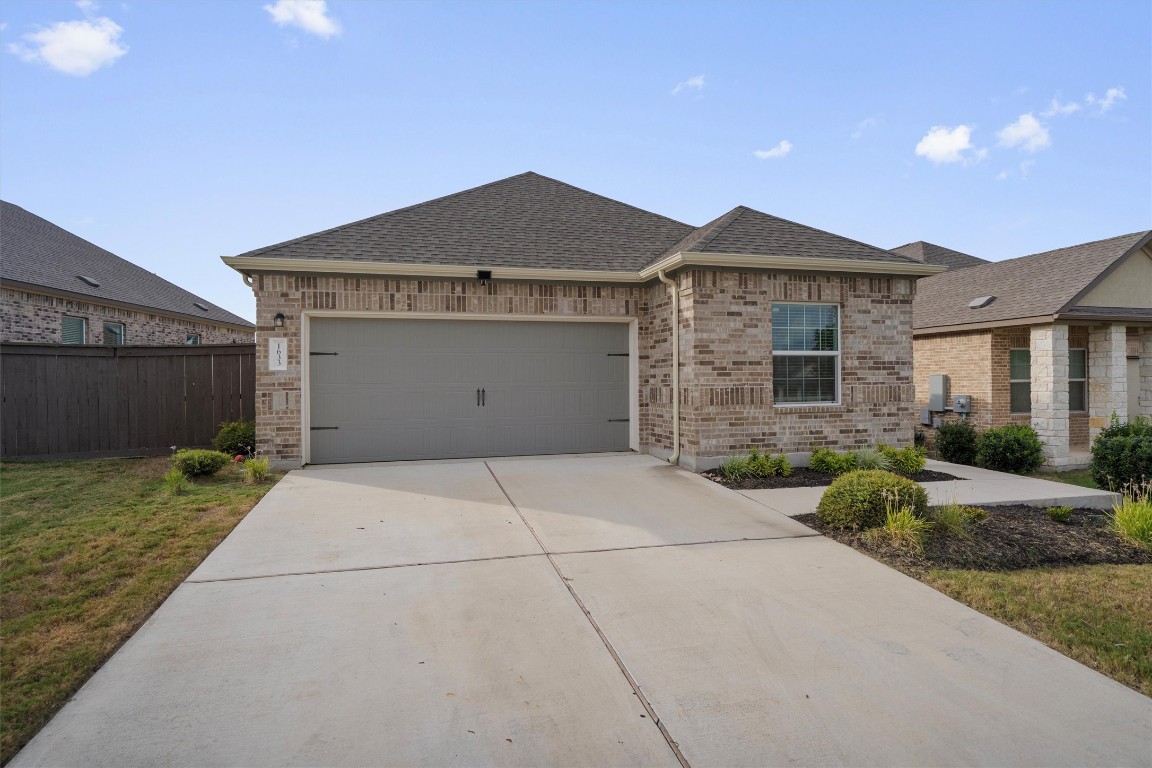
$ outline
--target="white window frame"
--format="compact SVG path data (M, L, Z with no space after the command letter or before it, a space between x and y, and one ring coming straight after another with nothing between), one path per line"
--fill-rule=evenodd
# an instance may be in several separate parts
M102 340L104 346L122 346L126 344L126 326L124 322L110 321L102 321ZM119 326L119 344L113 344L108 342L108 326Z
M772 357L831 357L835 359L835 399L831 401L791 402L775 402L775 364L773 364L772 382L773 404L774 408L799 408L823 406L838 406L842 404L842 371L841 367L842 337L842 325L841 308L839 304L827 302L784 302L772 302L770 308L777 306L830 306L836 308L836 351L777 350L773 348L771 353ZM771 335L772 328L768 331Z
M1031 392L1031 376L1027 379L1012 379L1011 362L1011 358L1012 352L1022 351L1028 353L1029 357L1029 374L1031 371L1031 352L1030 348L1013 348L1009 350L1009 359L1008 363L1009 371L1009 409L1010 415L1027 415L1031 414L1030 398ZM1029 409L1026 411L1018 411L1012 410L1012 384L1019 384L1026 383L1029 385Z
M88 323L86 318L66 314L61 316L61 344L75 345L73 344L84 345L87 341L87 329ZM81 328L81 340L78 342L68 342L64 341L64 319L79 320Z
M1089 409L1088 364L1088 350L1085 348L1069 348L1069 376L1068 380L1069 388L1069 413L1087 413ZM1084 376L1081 378L1071 378L1071 352L1082 352L1084 355ZM1071 386L1073 382L1082 382L1084 386L1084 409L1072 409Z
M200 334L196 333L188 333L185 340L184 345L201 345L201 339Z

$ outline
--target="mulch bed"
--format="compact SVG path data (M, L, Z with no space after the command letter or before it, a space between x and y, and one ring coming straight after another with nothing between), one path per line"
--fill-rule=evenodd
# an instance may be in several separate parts
M805 467L794 467L791 475L783 477L750 478L734 482L727 479L717 470L711 470L700 473L706 478L732 489L743 490L771 489L828 486L836 476L814 471ZM947 473L928 470L924 470L915 475L904 475L917 482L931 482L964 479Z
M1044 509L1021 505L984 507L989 517L970 528L971 537L966 539L953 536L928 536L923 555L897 549L881 541L871 541L861 532L844 531L826 527L815 512L794 518L827 536L905 571L914 573L935 569L966 569L988 571L1002 571L1038 567L1102 564L1152 564L1152 550L1129 543L1107 528L1109 513L1103 510L1077 508L1068 522L1060 523L1049 518Z

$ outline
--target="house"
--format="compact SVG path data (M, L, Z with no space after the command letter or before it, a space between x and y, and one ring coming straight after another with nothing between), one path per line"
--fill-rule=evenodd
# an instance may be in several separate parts
M971 395L971 422L980 429L1012 423L1032 424L1043 442L1047 468L1062 469L1088 465L1090 442L1115 412L1121 420L1136 414L1152 415L1152 231L1145 231L1014 259L946 271L920 281L914 304L914 339L916 400L921 409L928 408L931 375L947 374L951 394ZM932 418L953 419L958 415L946 412Z
M802 455L815 445L909 444L913 435L912 304L917 278L943 269L881 249L739 206L699 229L536 174L528 173L225 259L252 286L257 302L257 439L261 450L284 466L290 464L635 450L703 469L750 445Z
M913 259L921 263L944 266L949 269L959 269L991 263L986 260L930 243L922 241L918 241L891 249L894 252Z
M13 204L0 201L0 340L7 342L154 346L188 344L252 343L253 324Z

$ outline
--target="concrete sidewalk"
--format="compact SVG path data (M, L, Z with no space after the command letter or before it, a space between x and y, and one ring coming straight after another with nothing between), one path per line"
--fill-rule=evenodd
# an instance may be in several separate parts
M1116 493L974 467L929 460L926 469L947 473L963 479L948 481L922 483L929 495L929 504L936 505L952 502L974 505L1006 506L1019 504L1041 507L1062 505L1099 509L1111 509L1121 496ZM827 486L817 487L762 490L740 490L740 494L784 515L795 516L814 512Z

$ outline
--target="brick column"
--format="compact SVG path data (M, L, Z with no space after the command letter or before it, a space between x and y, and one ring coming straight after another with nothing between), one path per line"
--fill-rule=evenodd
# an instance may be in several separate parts
M1127 416L1127 384L1126 327L1120 324L1092 327L1089 334L1088 364L1089 390L1089 439L1094 440L1101 430L1107 426L1114 411L1123 423Z
M1069 463L1068 372L1068 327L1060 325L1031 326L1030 335L1031 392L1032 425L1044 446L1044 457L1049 468L1059 468Z
M1129 386L1139 386L1138 402L1140 414L1152 417L1152 327L1145 327L1140 329L1139 338L1139 382L1129 382Z

